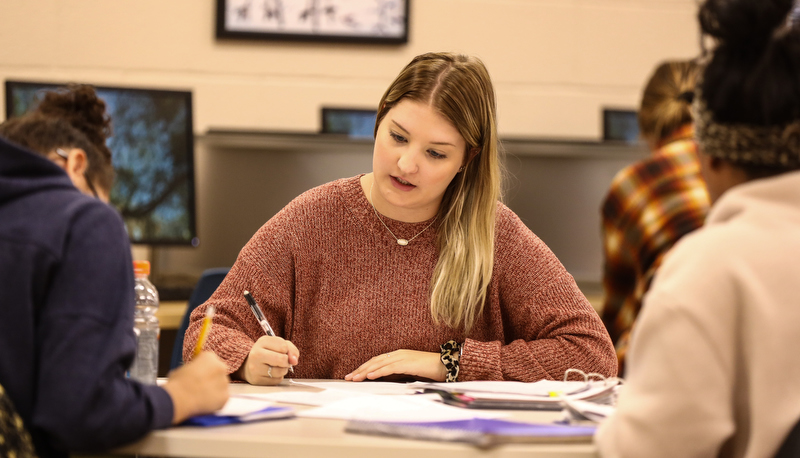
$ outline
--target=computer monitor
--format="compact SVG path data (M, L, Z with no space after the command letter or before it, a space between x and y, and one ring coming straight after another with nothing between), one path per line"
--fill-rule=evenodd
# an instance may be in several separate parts
M188 91L164 90L99 86L94 86L100 98L104 100L112 122L113 133L108 142L116 175L110 198L112 205L119 210L125 222L131 243L161 245L186 245L197 246L199 242L196 231L194 168L194 143L192 119L192 94ZM63 83L5 81L6 119L19 116L34 108L45 92L63 87Z
M377 111L364 109L334 108L322 107L322 125L321 132L326 133L345 134L352 138L369 139L373 139L375 125L376 121Z
M635 110L613 109L603 109L603 140L610 141L622 141L630 143L635 143L639 141L639 129L637 113Z

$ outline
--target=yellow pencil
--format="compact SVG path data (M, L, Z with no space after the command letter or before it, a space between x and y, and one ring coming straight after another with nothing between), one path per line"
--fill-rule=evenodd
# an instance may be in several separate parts
M203 350L204 344L211 327L212 321L215 311L213 306L209 306L206 312L199 335L196 345L194 350L193 357L197 357Z

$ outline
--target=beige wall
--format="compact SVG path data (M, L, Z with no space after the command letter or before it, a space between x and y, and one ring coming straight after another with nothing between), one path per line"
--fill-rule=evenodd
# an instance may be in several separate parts
M352 152L286 151L255 147L239 148L207 141L202 135L210 129L317 132L321 106L374 107L389 82L414 55L431 50L449 50L477 55L485 61L497 86L500 136L595 140L601 136L601 107L636 108L642 83L658 60L694 56L698 50L695 0L412 0L409 44L400 46L219 40L214 39L215 4L213 0L1 0L0 13L0 75L2 79L88 82L93 84L188 89L194 92L195 131L200 136L196 150L200 249L172 248L159 251L160 262L165 271L195 275L205 268L232 263L238 251L257 227L299 192L328 180L370 170L370 148ZM578 279L598 281L600 268L597 206L609 179L632 158L558 158L527 156L511 161L514 182L509 204L554 250Z
M601 106L635 107L641 83L658 59L693 56L697 51L696 0L411 0L410 43L402 46L291 43L263 41L219 41L214 38L215 7L213 0L3 0L0 5L0 74L2 78L87 81L97 84L191 88L195 95L195 126L198 133L215 128L317 131L319 124L319 107L325 105L373 107L391 79L413 55L432 50L453 50L483 57L497 85L501 131L503 135L596 138L600 135L599 110Z

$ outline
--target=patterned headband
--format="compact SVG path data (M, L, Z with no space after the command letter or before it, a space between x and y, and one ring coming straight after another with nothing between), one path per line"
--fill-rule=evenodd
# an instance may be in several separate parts
M700 149L704 154L726 160L736 164L774 167L791 169L800 167L800 120L781 126L761 126L746 124L725 124L716 122L713 118L713 114L708 108L698 82L696 93L693 103L693 111L695 127L695 135Z

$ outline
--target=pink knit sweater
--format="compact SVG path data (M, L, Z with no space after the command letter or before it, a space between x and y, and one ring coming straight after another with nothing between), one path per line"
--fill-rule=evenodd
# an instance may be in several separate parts
M299 378L341 379L373 356L399 349L439 352L439 345L451 339L464 343L459 380L518 380L561 379L568 367L614 376L618 365L612 344L600 319L555 255L505 206L498 203L494 270L484 310L469 333L433 323L429 304L431 276L437 257L435 224L406 246L400 246L377 218L356 177L326 184L301 194L260 228L240 253L228 276L208 301L193 312L184 343L184 359L189 360L207 305L216 306L216 316L205 346L226 361L231 373L240 367L253 344L263 333L241 293L250 290L277 334L295 343L301 355L293 376ZM383 218L396 236L410 238L430 222L406 223Z

